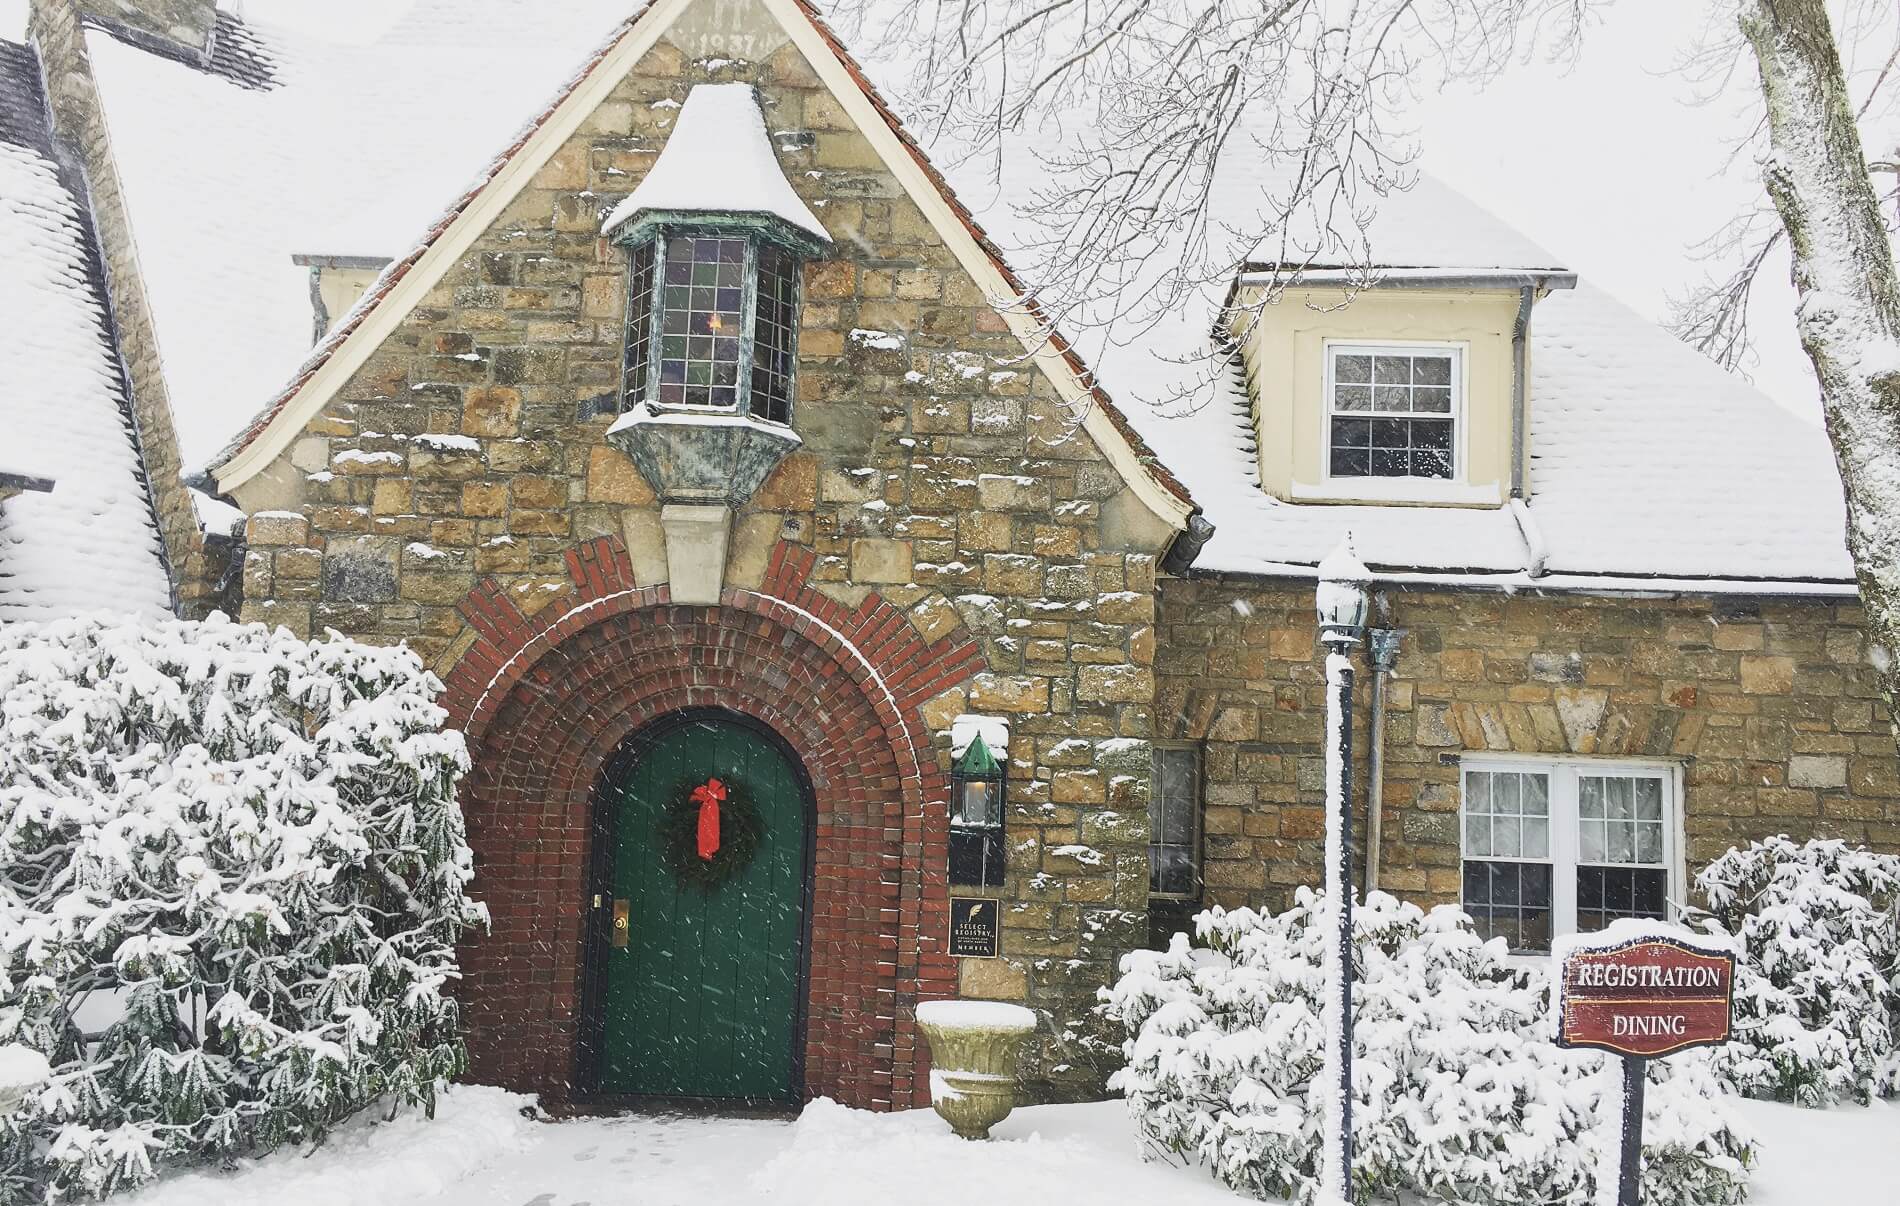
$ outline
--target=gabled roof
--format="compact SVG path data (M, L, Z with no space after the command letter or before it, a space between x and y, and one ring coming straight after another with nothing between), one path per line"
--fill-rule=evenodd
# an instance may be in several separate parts
M172 594L135 440L125 378L110 331L102 266L79 171L65 165L51 133L37 58L29 47L0 39L0 246L8 250L0 282L0 370L6 472L38 480L30 490L0 503L0 620L52 619L93 610L169 614Z
M213 462L220 486L229 489L268 463L442 273L618 80L686 7L686 0L655 0L615 29L467 190L400 254L355 309L308 358L292 380ZM978 284L999 298L1022 293L1018 280L862 72L810 6L794 0L761 0L824 80ZM1032 306L1005 316L1066 397L1082 412L1082 424L1152 510L1172 526L1181 526L1194 505L1185 488L1158 463L1068 346L1042 328ZM102 48L94 52L102 80L116 73L139 74L140 105L155 110L181 89L176 78L160 79L149 63L102 65L115 56ZM215 343L221 355L231 346L230 329L206 324L201 314L160 334L170 372L173 345ZM139 224L138 177L169 180L174 190L188 186L176 166L153 157L141 168L123 166ZM420 0L408 19L443 19L453 28L495 0L458 5L450 17L445 0ZM218 174L248 176L259 171L232 149ZM487 11L489 39L511 24L505 11ZM279 66L282 94L297 88L295 63ZM562 13L536 6L542 29L561 24ZM110 122L115 89L129 95L131 87L105 84ZM229 121L235 97L219 100L219 119ZM434 70L406 70L410 80L434 80ZM163 285L153 285L155 309L165 310ZM418 65L430 61L432 54L410 47ZM190 279L182 264L174 275Z

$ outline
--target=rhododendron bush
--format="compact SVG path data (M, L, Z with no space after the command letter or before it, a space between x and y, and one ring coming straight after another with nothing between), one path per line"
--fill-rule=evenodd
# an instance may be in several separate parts
M14 1201L104 1193L150 1178L169 1161L260 1151L313 1137L368 1104L432 1106L437 1083L464 1066L455 1005L444 992L456 975L455 940L485 915L465 894L472 866L454 790L468 762L460 734L440 731L439 685L411 652L214 621L143 623L79 620L0 626L0 1039L45 1055L50 1072L0 1124L0 1188Z
M1598 1052L1562 1049L1552 1041L1547 970L1510 964L1502 940L1480 941L1461 912L1445 906L1428 913L1376 891L1355 912L1357 983L1354 1034L1354 1196L1359 1203L1404 1193L1445 1202L1583 1204L1598 1200L1600 1176L1614 1177L1622 1098L1621 1062ZM1130 953L1102 1008L1126 1027L1126 1067L1114 1078L1146 1140L1155 1148L1198 1162L1231 1187L1254 1196L1313 1201L1328 1086L1322 1084L1322 949L1330 938L1321 897L1303 888L1284 914L1213 910L1196 920L1202 949L1177 934L1169 951ZM1677 1206L1725 1206L1745 1200L1752 1145L1735 1127L1705 1057L1691 1053L1649 1063L1642 1201Z
M1697 886L1716 924L1734 937L1738 953L1733 1042L1713 1053L1715 1067L1739 1092L1814 1106L1900 1094L1900 858L1850 846L1841 840L1814 840L1800 845L1782 835L1729 851L1697 876Z

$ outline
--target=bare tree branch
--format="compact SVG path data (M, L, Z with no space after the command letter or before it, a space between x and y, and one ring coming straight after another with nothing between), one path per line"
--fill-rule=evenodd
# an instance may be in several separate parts
M946 0L897 6L885 0L835 0L831 14L864 45L914 47L902 72L901 105L952 163L985 165L997 187L1032 176L1039 186L1009 196L1029 233L1015 242L1033 293L1016 301L1065 331L1092 328L1124 340L1225 288L1244 264L1266 264L1276 271L1260 305L1316 264L1376 275L1368 226L1381 199L1411 186L1414 149L1408 119L1419 98L1451 81L1480 82L1531 53L1569 54L1589 14L1607 0ZM1225 189L1238 165L1246 187Z

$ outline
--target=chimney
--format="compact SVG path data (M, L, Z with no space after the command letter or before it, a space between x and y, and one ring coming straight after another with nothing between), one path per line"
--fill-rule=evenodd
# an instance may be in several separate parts
M76 0L82 15L94 23L112 27L129 39L161 53L185 53L201 61L209 61L217 23L217 0Z

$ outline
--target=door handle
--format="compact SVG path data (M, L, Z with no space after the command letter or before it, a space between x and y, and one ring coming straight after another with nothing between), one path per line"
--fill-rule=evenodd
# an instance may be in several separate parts
M611 946L615 948L624 948L628 946L630 937L630 900L615 898L613 902L613 916L610 937Z

